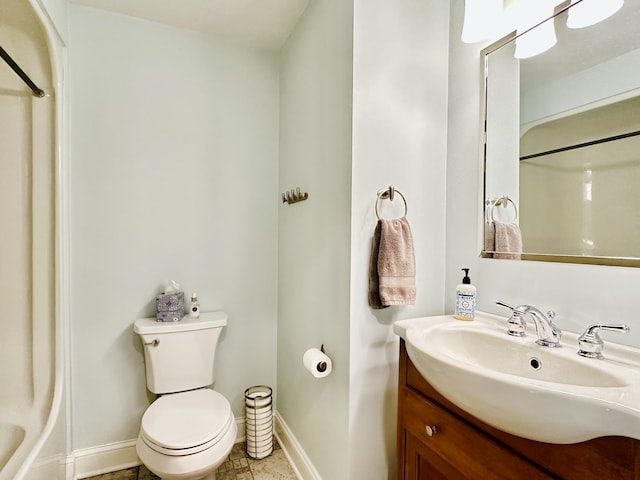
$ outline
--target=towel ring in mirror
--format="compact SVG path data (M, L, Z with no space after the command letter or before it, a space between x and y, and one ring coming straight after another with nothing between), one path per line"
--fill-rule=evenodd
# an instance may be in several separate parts
M486 204L489 208L488 209L487 221L494 222L494 210L496 206L501 206L506 209L509 204L512 205L515 213L515 217L513 223L517 224L518 220L518 210L516 205L514 201L505 194L503 197L487 199Z

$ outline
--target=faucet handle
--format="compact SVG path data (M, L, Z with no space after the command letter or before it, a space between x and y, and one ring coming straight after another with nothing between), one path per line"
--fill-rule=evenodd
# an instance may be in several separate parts
M522 337L526 336L525 329L526 331L526 323L524 318L522 315L523 312L520 307L514 307L506 303L501 301L497 301L496 304L500 305L510 309L512 313L510 317L507 321L508 328L507 333L512 336Z
M524 314L529 306L527 305L523 305L515 306L515 307L505 302L500 301L496 301L496 304L505 307L509 309L515 314Z
M625 324L614 324L610 325L600 324L591 324L578 339L579 347L578 355L579 355L589 358L602 358L602 351L604 347L604 343L598 333L599 330L619 331L625 333L629 333L630 327Z
M515 311L516 307L513 306L501 301L496 301L496 304L510 309L510 310Z

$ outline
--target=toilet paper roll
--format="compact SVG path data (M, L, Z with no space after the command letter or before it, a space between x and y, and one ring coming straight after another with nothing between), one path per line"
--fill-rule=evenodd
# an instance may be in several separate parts
M304 353L303 359L303 363L306 369L316 378L323 378L330 374L332 370L332 363L329 357L317 348L311 348Z

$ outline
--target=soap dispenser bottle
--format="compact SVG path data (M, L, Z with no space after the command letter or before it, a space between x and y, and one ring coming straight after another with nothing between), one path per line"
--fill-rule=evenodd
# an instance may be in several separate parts
M471 284L471 280L469 276L469 268L464 268L462 269L465 273L461 284L457 285L456 290L456 297L455 314L454 316L456 319L469 321L474 319L476 303L476 287Z
M193 293L191 297L189 308L188 316L195 319L199 318L200 314L200 306L196 293Z

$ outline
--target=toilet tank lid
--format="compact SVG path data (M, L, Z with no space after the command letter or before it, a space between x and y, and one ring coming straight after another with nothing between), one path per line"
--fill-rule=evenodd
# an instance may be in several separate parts
M217 328L223 327L227 325L227 313L219 310L214 312L201 312L200 317L195 320L186 316L181 320L177 322L157 322L155 318L144 318L136 320L134 324L134 332L141 335L148 334L157 334L206 329Z

